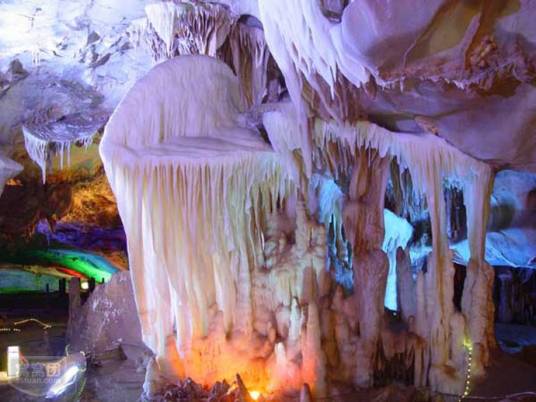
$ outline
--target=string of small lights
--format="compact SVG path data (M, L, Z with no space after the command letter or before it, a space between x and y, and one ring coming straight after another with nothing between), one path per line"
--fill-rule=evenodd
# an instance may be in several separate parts
M469 395L470 389L471 374L472 362L472 356L473 348L472 344L470 340L466 340L468 341L464 341L464 345L467 351L467 359L465 385L463 394L460 397L458 402L460 402Z
M5 327L7 328L0 328L0 332L21 332L21 330L17 328L11 328Z

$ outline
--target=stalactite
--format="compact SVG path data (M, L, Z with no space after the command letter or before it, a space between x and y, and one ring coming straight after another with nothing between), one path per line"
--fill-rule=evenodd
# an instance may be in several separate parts
M260 106L267 91L268 65L270 54L264 37L264 33L261 26L252 26L240 23L236 23L232 28L229 37L232 55L232 62L236 73L240 80L241 89L248 107Z
M467 233L466 226L466 221L465 208L463 204L463 192L454 186L448 186L445 190L446 205L448 232L448 237L450 242L457 242L466 237Z
M453 377L448 370L452 335L450 324L454 314L453 297L453 280L454 270L450 251L448 245L445 204L443 192L443 172L440 165L429 160L424 173L425 186L432 227L432 252L428 257L426 273L424 275L425 307L425 316L418 317L417 322L418 334L429 340L430 352L430 370L429 379L431 387L442 392L455 393L461 393L460 385L464 381L455 375Z
M278 105L263 115L263 120L271 145L254 130L248 129L244 111L255 102L241 94L239 81L223 63L203 56L183 56L159 65L135 86L110 119L100 149L127 231L130 262L145 342L154 350L160 372L172 377L187 375L205 384L240 373L246 382L274 391L284 387L298 390L306 381L316 396L327 395L330 379L368 387L392 369L401 378L412 378L415 384L454 394L464 391L467 337L478 339L489 336L489 315L478 296L463 305L463 315L454 310L452 257L449 249L447 217L444 189L446 184L467 185L470 190L488 168L455 149L437 136L394 133L367 122L343 125L311 119L291 104ZM412 235L411 225L383 208L391 161L395 159L405 199L420 200L425 195L430 217L433 244L424 269L414 279L405 250ZM344 257L353 269L353 295L347 295L327 274L326 259L330 229L337 249L351 244L351 251ZM405 329L398 334L390 329L383 312L388 272L399 275L400 303ZM468 225L473 252L481 247L483 229L474 212L488 199L464 194L472 227ZM308 174L307 149L302 140L304 116L315 144L315 175ZM473 328L465 322L484 313L486 326ZM485 363L486 349L475 348L474 358ZM474 286L487 287L488 281L475 275ZM392 277L390 289L397 286Z
M267 111L263 114L262 121L274 150L279 154L287 169L295 181L300 181L305 169L304 159L302 153L303 151L301 139L301 128L298 114L292 103L280 103L276 109Z

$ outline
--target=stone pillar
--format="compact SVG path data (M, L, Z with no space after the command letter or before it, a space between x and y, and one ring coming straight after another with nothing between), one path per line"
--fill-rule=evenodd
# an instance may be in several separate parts
M384 308L384 300L388 268L388 259L385 253L381 250L384 234L384 226L383 215L385 191L387 183L389 160L381 157L377 151L368 149L358 149L356 153L356 161L353 168L349 190L349 198L344 208L343 215L345 229L353 248L354 294L357 306L359 339L357 347L354 383L359 386L368 387L373 385L373 378L374 362L376 354Z
M462 341L457 349L453 349L453 340L459 338L459 334L463 334L463 317L456 317L453 300L454 290L453 279L455 271L452 262L452 256L449 248L447 230L447 218L443 187L444 181L444 173L439 165L435 163L430 163L424 173L424 183L432 233L432 250L427 257L426 270L418 272L416 333L426 341L426 346L419 361L415 360L416 368L416 385L422 386L426 384L426 376L429 385L434 390L446 393L460 393L463 389L463 376L451 374L463 372L463 367L452 367L453 359L459 361L456 351L463 351Z
M488 166L484 172L465 184L464 195L464 201L467 211L467 226L470 251L470 260L468 265L462 298L462 310L468 323L467 334L468 340L473 346L473 371L475 375L482 374L484 368L489 362L489 349L495 345L493 324L494 320L494 305L492 297L494 274L493 268L485 261L485 250L486 230L490 208L489 202L493 186L493 176L491 170Z
M398 303L402 318L404 322L408 323L415 320L417 310L416 289L416 282L414 281L411 269L411 263L409 255L409 252L405 251L401 248L398 248L396 254L397 287ZM410 320L411 316L414 318ZM411 327L410 330L414 330Z

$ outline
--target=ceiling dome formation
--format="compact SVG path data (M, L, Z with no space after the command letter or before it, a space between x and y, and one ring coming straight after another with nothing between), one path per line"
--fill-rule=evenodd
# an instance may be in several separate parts
M107 376L65 357L79 371L66 389L38 386L31 392L79 392L111 401L143 397L148 400L337 400L392 400L392 392L412 400L529 397L536 392L530 350L535 347L536 243L536 53L535 4L529 1L217 0L48 1L46 5L26 0L0 3L0 280L0 295L8 306L24 301L21 315L34 313L67 326L58 339L85 354L91 367L106 366ZM130 390L121 385L119 368L125 359L136 385ZM19 329L6 311L6 332ZM54 299L53 317L42 307ZM516 381L500 381L506 372Z

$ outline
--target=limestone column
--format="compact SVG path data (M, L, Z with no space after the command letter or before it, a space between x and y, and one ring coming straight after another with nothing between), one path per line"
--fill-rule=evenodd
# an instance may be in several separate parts
M486 230L490 207L489 202L493 186L493 175L490 168L486 166L482 173L465 184L464 195L464 201L467 211L467 225L470 256L464 287L462 299L462 310L468 323L467 334L467 341L473 345L473 374L482 373L483 369L489 362L489 349L495 345L493 326L494 316L494 305L492 297L494 274L493 268L485 261L485 248Z
M373 382L373 372L374 364L384 308L384 298L388 269L388 260L386 255L381 249L384 233L383 209L389 162L388 158L383 158L374 150L359 149L356 153L356 161L353 168L349 190L349 198L344 208L343 215L345 229L353 248L354 291L357 305L359 338L356 355L357 363L354 379L355 384L359 386L371 386Z

